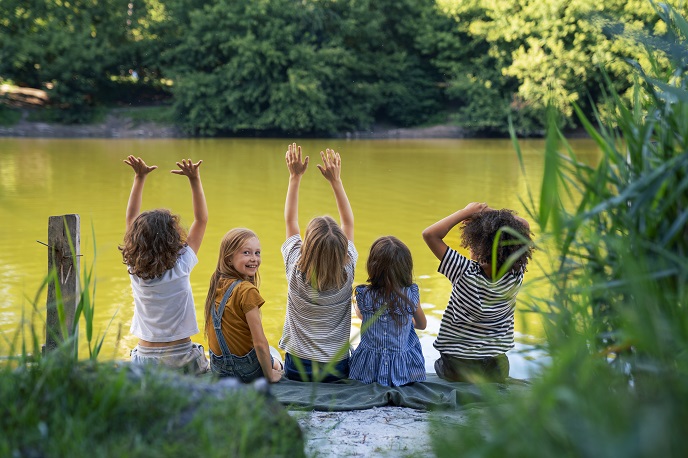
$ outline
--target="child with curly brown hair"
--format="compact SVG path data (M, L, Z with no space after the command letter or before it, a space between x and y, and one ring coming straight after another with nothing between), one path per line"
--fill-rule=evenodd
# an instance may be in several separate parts
M452 282L453 287L434 346L440 353L440 358L434 364L437 376L450 381L474 382L483 381L504 382L509 373L509 362L505 352L514 347L514 312L516 297L522 283L527 264L532 254L531 232L528 222L508 209L495 210L488 207L486 203L474 202L423 230L423 238L430 249L441 262L438 270ZM450 230L463 222L461 246L469 250L470 260L447 245L444 240Z
M130 155L124 162L134 170L135 174L126 212L126 231L123 245L119 247L129 272L134 299L134 312L130 332L140 340L131 353L132 364L150 364L163 366L194 374L206 373L210 368L202 346L191 342L191 336L199 332L189 276L192 269L198 262L197 253L203 240L208 218L208 213L199 171L200 161L194 164L190 159L175 163L180 168L170 173L187 176L191 188L194 219L187 235L180 224L179 217L164 209L158 209L140 212L145 178L158 166L148 166L142 159Z

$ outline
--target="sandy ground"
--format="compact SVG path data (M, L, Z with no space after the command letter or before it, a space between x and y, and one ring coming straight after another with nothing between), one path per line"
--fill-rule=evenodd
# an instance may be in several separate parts
M363 410L346 412L294 411L289 412L298 422L304 434L306 455L310 458L339 457L434 457L431 444L431 417L445 424L464 424L467 415L462 412L427 412L401 407L382 407Z

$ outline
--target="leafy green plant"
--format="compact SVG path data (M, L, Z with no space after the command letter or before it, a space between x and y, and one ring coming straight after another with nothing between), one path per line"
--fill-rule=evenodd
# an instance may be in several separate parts
M2 99L0 97L0 126L11 126L16 124L21 118L21 113L19 110L9 107L2 103Z
M688 27L682 16L669 6L660 5L656 12L672 33L642 43L651 51L647 57L651 70L664 68L651 63L663 57L672 61L672 71L643 72L641 65L634 65L638 75L631 105L615 91L610 81L605 87L613 119L596 115L595 126L577 106L578 118L600 149L601 159L595 167L580 162L555 123L550 120L546 146L543 184L538 205L530 210L546 238L540 247L551 247L556 264L547 277L551 294L530 304L544 316L552 364L533 384L530 393L493 399L490 407L475 414L469 426L451 435L441 428L436 449L438 456L489 456L682 456L686 446L688 386L684 381L688 373L688 288L688 144L686 66ZM675 53L660 53L660 49L683 50Z

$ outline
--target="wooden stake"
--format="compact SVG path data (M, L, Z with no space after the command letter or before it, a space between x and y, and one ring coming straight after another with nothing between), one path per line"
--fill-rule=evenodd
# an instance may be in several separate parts
M69 214L67 215L49 217L48 234L48 272L55 270L63 302L66 329L69 336L79 331L74 322L74 317L80 294L79 287L80 265L80 218L78 214ZM57 293L54 281L48 283L46 326L46 343L44 347L44 354L54 349L68 337L62 334L57 306ZM74 252L70 249L70 238L73 246Z

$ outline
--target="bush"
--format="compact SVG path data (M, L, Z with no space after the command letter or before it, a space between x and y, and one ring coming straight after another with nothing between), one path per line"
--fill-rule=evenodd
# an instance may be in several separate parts
M234 456L258 457L271 456L303 456L303 440L297 423L277 401L249 386L228 388L209 381L165 371L149 371L138 374L124 365L75 361L71 358L56 353L31 364L22 364L13 370L6 366L0 370L0 400L6 413L0 417L0 455L53 457L72 456L134 457L201 456L217 457Z

